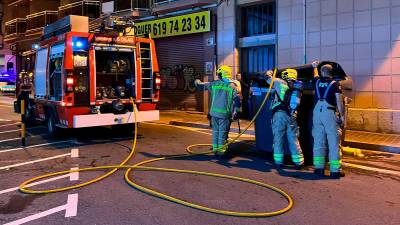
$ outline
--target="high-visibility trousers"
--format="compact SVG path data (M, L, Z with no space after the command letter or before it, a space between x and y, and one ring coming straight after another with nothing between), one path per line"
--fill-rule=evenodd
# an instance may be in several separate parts
M313 127L312 132L314 140L313 153L313 160L315 169L324 169L325 167L326 158L327 150L329 151L330 172L340 172L341 168L341 154L340 147L341 133L341 129L338 123L338 119L335 111L333 106L322 100L323 101L318 101L313 111Z
M227 148L223 147L226 142L228 138L228 134L230 129L231 121L229 118L225 118L211 117L212 129L212 144L213 152L218 152L216 151L223 153L225 152Z
M299 134L299 129L297 123L296 118L290 116L284 111L279 110L274 113L272 120L273 141L274 155L274 160L276 164L282 164L284 157L284 152L285 140L287 140L289 149L292 157L293 162L297 165L301 165L304 164L304 157L298 140Z

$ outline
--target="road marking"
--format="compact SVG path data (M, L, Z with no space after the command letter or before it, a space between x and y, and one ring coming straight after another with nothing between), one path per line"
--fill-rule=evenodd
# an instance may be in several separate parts
M79 149L75 148L77 149L71 149L71 157L74 158L78 158L79 156Z
M1 130L0 134L6 133L17 132L21 130L22 129L16 129L16 130L2 131Z
M43 180L32 183L27 185L27 187L31 187L36 185L43 184L49 182L54 181L65 178L70 177L72 173L68 174L66 174L64 175L58 176ZM11 188L0 191L0 195L3 194L19 190L19 187L14 187L12 188Z
M58 176L43 180L38 181L27 185L26 187L30 187L54 181L69 177L70 182L71 181L74 181L79 180L79 172L74 172L67 174ZM14 187L12 188L11 188L0 191L0 195L3 194L19 190L19 187ZM80 168L78 167L74 167L69 170L77 170Z
M68 153L60 155L44 158L36 160L20 163L12 165L11 165L0 167L0 170L6 170L12 168L21 166L30 164L34 164L34 163L46 161L55 159L64 157L72 155L70 154L72 153Z
M70 181L75 181L79 180L79 173L78 171L76 172L72 172L68 175L70 175ZM79 170L79 167L74 167L70 169L71 171L78 170Z
M400 171L396 171L392 170L378 168L366 166L355 164L343 162L342 165L353 168L361 169L371 171L387 174L393 175L400 176Z
M78 194L68 194L67 204L50 209L30 216L4 224L5 225L18 225L42 218L55 213L65 210L65 217L72 217L77 215L78 198Z
M0 140L0 144L2 142L12 141L15 140L19 140L22 138L14 138L10 139Z
M4 127L8 126L17 125L21 123L19 122L10 124L0 125L0 127Z
M11 120L4 119L0 118L0 121L3 122L11 122Z
M56 144L71 142L71 140L68 140L64 141L52 142L41 144L28 146L23 148L23 147L16 148L10 149L0 150L0 153L15 151L22 150L30 148L33 148L45 146Z
M78 198L78 194L76 193L77 194L72 194L68 195L68 198L66 206L66 210L65 217L73 217L77 215Z

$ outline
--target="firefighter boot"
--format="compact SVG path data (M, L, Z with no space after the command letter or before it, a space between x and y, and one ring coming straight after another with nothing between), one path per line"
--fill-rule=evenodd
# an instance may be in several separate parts
M345 173L342 171L338 172L331 172L330 174L330 178L335 179L340 179L341 177L345 177Z

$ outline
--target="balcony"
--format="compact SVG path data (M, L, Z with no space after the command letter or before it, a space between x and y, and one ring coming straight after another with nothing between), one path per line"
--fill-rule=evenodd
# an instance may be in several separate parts
M23 34L25 34L27 25L26 20L25 18L15 18L15 19L8 21L5 24L5 33L4 40L5 42L9 42L17 38Z
M26 32L26 36L41 35L44 27L51 23L55 22L58 18L58 12L56 11L43 11L41 12L36 13L28 15L27 15L26 19L27 25Z
M129 16L138 17L149 16L150 14L150 1L148 0L115 0L114 3L114 12L111 14L117 14L120 16Z
M152 12L158 14L168 13L169 12L182 10L189 9L196 7L199 7L217 3L219 1L217 0L153 0L153 5Z
M100 1L84 0L80 1L61 6L58 8L59 12L58 11L58 16L60 19L70 15L86 16L90 18L91 19L100 17L100 10L101 6Z

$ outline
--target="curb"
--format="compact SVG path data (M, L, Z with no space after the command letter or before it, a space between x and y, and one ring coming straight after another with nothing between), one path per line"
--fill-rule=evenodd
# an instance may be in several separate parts
M384 152L395 153L400 154L400 147L390 146L375 144L367 143L355 142L349 141L345 141L344 145L347 146L354 148L364 149L376 151L380 151Z
M345 141L344 146L355 148L384 152L395 153L400 154L400 147L382 145L367 143L356 142L350 141ZM194 123L188 122L175 121L171 121L170 120L169 125L182 126L205 129L210 129L210 126L205 124ZM255 135L255 131L253 130L248 130L244 133L250 135ZM240 133L239 132L238 128L232 128L231 127L230 132L236 133Z
M172 125L179 126L183 126L197 128L205 129L209 129L212 128L208 125L204 124L193 123L187 122L174 121L170 121L169 124ZM248 130L243 134L251 135L255 135L255 131L253 130ZM235 133L239 133L239 129L237 128L232 128L231 127L230 132Z

